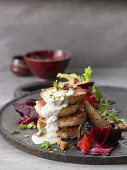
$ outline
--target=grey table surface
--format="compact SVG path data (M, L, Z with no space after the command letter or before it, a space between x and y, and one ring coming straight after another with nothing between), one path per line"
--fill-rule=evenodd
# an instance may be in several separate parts
M127 165L126 164L120 165L83 165L67 163L60 162L48 160L31 155L19 150L8 143L0 136L0 170L17 170L17 168L23 170L23 169L38 170L42 169L47 170L47 169L60 170L64 169L69 170L83 170L85 169L90 170L95 169L99 170L104 170L108 168L111 170L122 170L127 169ZM16 87L24 84L33 82L37 81L37 78L32 76L30 77L18 77L13 74L9 71L9 68L3 68L5 69L0 69L0 107L1 107L6 103L14 98L13 93ZM107 85L112 86L123 87L127 88L127 68L105 68L101 69L96 69L94 70L92 79L100 85Z

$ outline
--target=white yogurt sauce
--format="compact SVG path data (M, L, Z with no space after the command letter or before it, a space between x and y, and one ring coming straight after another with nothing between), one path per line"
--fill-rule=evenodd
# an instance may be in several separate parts
M46 122L47 125L46 125L45 129L46 131L43 136L39 137L34 134L32 137L33 142L36 144L40 144L44 142L45 141L49 141L51 145L57 143L60 138L57 136L56 131L59 129L57 124L58 116L58 115L62 108L67 107L68 105L68 96L70 96L74 94L74 91L72 89L56 91L58 90L55 87L54 89L48 90L43 93L43 97L44 99L47 104L46 105L42 107L41 112L39 114L45 118L47 119ZM38 134L42 131L40 131L36 133Z

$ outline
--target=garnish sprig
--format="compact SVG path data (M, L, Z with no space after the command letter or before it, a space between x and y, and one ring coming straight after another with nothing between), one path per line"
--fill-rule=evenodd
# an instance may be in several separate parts
M50 148L51 145L49 141L45 141L39 145L41 146L39 147L42 147L46 149Z
M106 97L105 102L106 103L102 104L102 99L98 104L97 102L97 106L96 106L99 113L104 119L112 118L116 123L120 123L121 122L125 123L127 122L123 119L121 119L116 115L115 114L120 112L120 111L115 109L115 108L110 109L111 105L108 103L108 99Z
M21 129L29 129L33 127L34 123L35 122L32 122L27 125L20 124L19 127Z
M60 85L58 85L58 80L56 80L53 84L53 86L57 89L55 90L60 91Z
M75 78L77 81L78 79L78 83L77 84L87 83L90 82L91 78L92 70L90 66L87 67L89 68L85 68L85 73L81 74L83 75L78 75L74 73L70 74L66 74L58 73L57 77L59 78L63 78L67 80L68 82L67 83L71 85L75 84L74 83Z

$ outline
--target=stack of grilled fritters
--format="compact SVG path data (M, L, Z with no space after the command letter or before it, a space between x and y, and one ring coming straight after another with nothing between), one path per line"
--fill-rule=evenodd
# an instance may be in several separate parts
M84 99L86 95L86 91L83 89L77 86L73 87L72 85L71 88L74 92L74 95L69 96L68 99L68 106L61 109L61 110L58 115L58 122L59 131L58 129L56 133L57 133L58 137L66 139L71 138L77 137L78 133L78 127L83 123L86 121L86 113L85 111L80 109L81 105L81 103ZM40 94L42 99L42 100L36 102L36 106L35 107L36 111L40 116L40 118L38 120L37 126L39 130L40 125L44 127L46 126L46 120L45 118L41 116L41 110L44 105L45 107L46 102L44 101L43 94L45 91L51 89L56 87L54 87L43 90Z

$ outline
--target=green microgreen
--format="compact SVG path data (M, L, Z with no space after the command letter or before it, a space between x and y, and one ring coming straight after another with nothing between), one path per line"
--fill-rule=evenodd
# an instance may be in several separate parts
M106 97L105 102L106 103L102 104L102 100L101 99L99 103L97 103L96 107L99 113L102 117L106 119L111 118L117 123L124 122L124 123L127 122L123 119L121 119L116 115L114 114L119 113L119 110L113 109L115 108L110 109L111 105L109 105L108 100Z
M101 92L100 91L98 86L92 86L92 91L97 99L102 99L103 96Z
M24 138L28 138L30 136L28 135L23 135Z
M32 122L28 124L27 127L29 129L33 127L34 123L35 122Z
M57 150L59 149L54 149L55 152L59 151Z
M50 94L50 98L54 97L53 94Z
M66 100L67 99L67 95L65 94L64 94L61 96L65 98L63 99Z
M49 141L45 141L39 145L41 146L39 147L42 147L46 149L50 148L51 145Z
M20 124L19 127L19 128L23 130L28 128L29 129L33 127L34 123L35 122L32 122L27 125Z
M53 84L53 86L57 89L55 90L60 91L60 85L58 85L58 80L56 80Z
M16 130L12 130L11 132L12 134L16 134L20 133L20 132Z
M39 125L39 129L43 131L46 131L45 127L44 127L41 125Z
M21 129L27 129L27 125L20 124L19 127Z

